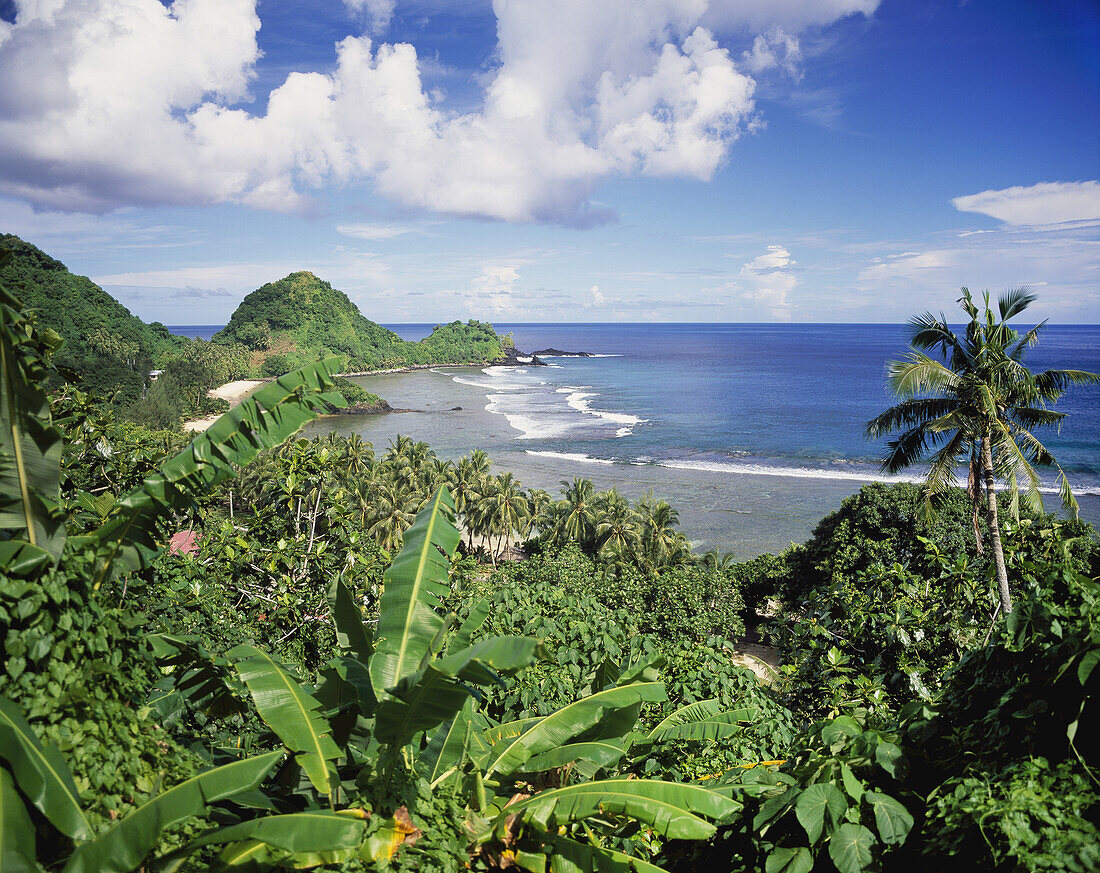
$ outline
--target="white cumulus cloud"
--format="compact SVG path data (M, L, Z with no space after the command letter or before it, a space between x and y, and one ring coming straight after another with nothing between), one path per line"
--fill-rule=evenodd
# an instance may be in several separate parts
M311 192L330 184L368 184L395 203L432 211L509 220L585 224L610 217L589 200L604 179L633 175L710 177L725 159L733 142L755 124L752 71L796 61L798 30L875 9L878 0L755 0L745 3L722 0L495 0L498 43L479 106L471 112L451 112L422 86L420 57L412 44L376 44L367 36L349 36L337 43L334 70L293 72L262 101L250 92L259 59L257 0L178 0L167 6L155 0L16 0L16 23L0 30L0 193L25 199L38 208L99 212L126 205L240 203L276 211L306 208ZM394 0L344 0L378 30L393 13ZM719 38L726 29L766 38L737 60Z
M984 214L1011 225L1048 225L1076 221L1100 219L1100 181L1062 182L1041 183L1027 187L1018 186L999 190L988 190L976 194L953 198L952 203L960 211Z

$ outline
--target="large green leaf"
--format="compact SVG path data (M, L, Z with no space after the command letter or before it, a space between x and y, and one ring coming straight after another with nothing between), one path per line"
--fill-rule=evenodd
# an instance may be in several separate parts
M528 665L534 656L537 641L530 637L491 637L450 656L432 661L423 669L402 679L387 698L379 704L375 718L375 736L381 742L403 745L410 741L415 733L431 729L451 719L463 706L470 693L467 683L486 684L499 680L499 674L511 674Z
M324 810L314 810L256 818L212 831L192 841L180 852L189 854L204 846L232 843L247 840L254 840L284 851L294 853L316 853L336 851L357 846L364 836L366 825L363 818L348 811L341 813Z
M444 722L428 735L425 747L415 760L417 772L430 783L434 784L450 770L459 764L466 749L468 739L473 731L484 727L484 720L474 708L474 697L467 697L462 707L449 722Z
M812 846L821 838L823 832L832 833L847 809L847 801L840 789L830 783L818 783L809 786L800 795L795 805L795 815L805 830Z
M111 571L119 568L134 569L144 566L159 547L157 540L157 521L168 512L188 509L195 494L207 493L219 483L234 475L236 466L245 466L259 451L279 444L330 405L342 406L347 404L340 394L331 390L335 384L332 373L340 367L342 359L332 358L294 371L266 385L240 404L223 415L206 431L198 436L182 451L167 461L141 485L119 500L114 515L89 537L81 539L104 547L103 559L96 574L97 586Z
M859 873L870 865L872 858L871 850L875 840L871 831L861 825L845 823L836 830L829 843L829 856L840 873Z
M404 545L384 574L384 589L381 599L375 651L370 662L370 674L377 698L382 701L403 677L419 671L429 653L432 640L443 625L443 620L438 611L442 597L448 593L450 560L459 541L459 534L453 523L454 507L448 488L442 486L404 535Z
M749 708L727 711L723 711L718 699L710 699L701 701L682 707L671 714L655 727L648 735L649 741L662 742L677 740L703 740L716 739L733 735L742 730L742 724L749 722L757 717L759 711Z
M593 771L610 766L618 762L626 752L623 747L607 741L591 741L566 744L531 757L523 766L523 772L532 773L554 769L578 762L585 762L591 765Z
M664 687L661 682L641 682L624 686L614 687L574 702L549 715L507 744L498 752L496 747L486 769L487 777L495 773L508 774L521 770L526 762L535 755L558 747L596 727L607 715L638 706L642 701L656 702L667 699ZM597 735L585 739L601 739Z
M26 573L43 565L42 561L27 562L40 549L53 561L59 557L65 542L64 514L59 511L60 464L63 442L60 431L52 425L45 387L49 381L49 373L42 352L60 345L60 338L52 331L41 331L21 313L19 302L0 287L0 529L8 532L7 538L32 546L32 551L8 548L3 566L13 573Z
M579 784L542 792L532 797L507 806L498 816L497 825L501 824L510 814L519 814L523 820L545 830L552 830L570 821L580 821L593 816L610 814L628 816L646 824L658 833L671 839L705 839L715 834L716 826L706 819L722 822L742 809L741 804L712 791L693 785L641 779L610 779Z
M812 852L806 847L777 847L768 854L765 865L765 873L810 873L814 865Z
M323 715L320 702L304 690L298 681L268 654L252 646L241 645L226 653L250 691L259 715L287 747L296 754L296 759L316 789L331 799L337 777L328 764L340 757L341 751L332 738L330 726Z
M351 653L365 665L373 652L373 642L372 635L364 624L360 610L351 594L341 580L336 579L330 592L330 608L336 629L337 641L341 648Z
M871 804L875 816L878 833L882 842L889 845L902 844L906 839L914 824L914 819L905 806L891 796L877 792L869 791L863 795L863 799Z
M545 841L551 850L550 863L550 873L628 873L633 870L637 873L663 873L663 869L644 860L621 852L588 843L582 843L557 835L547 835Z
M191 816L203 814L211 803L255 789L283 756L283 751L276 751L218 767L198 775L160 794L123 818L109 830L91 842L78 846L62 873L128 873L143 862L158 840L163 830Z
M0 757L8 762L20 791L61 832L75 839L92 839L93 829L80 804L78 792L67 764L58 749L40 743L17 705L0 696Z
M38 868L35 861L35 830L26 811L23 800L15 789L11 775L4 769L0 767L0 869L7 873L36 873Z
M238 693L243 692L230 663L223 657L209 652L197 642L197 637L162 634L150 634L147 638L151 644L159 665L168 674L154 686L146 703L162 720L187 706L200 712L222 718L243 713L247 706L238 698Z

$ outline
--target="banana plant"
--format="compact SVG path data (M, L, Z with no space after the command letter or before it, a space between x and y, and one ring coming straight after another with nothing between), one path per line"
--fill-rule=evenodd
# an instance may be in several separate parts
M506 851L510 861L532 868L595 870L608 863L648 871L656 867L606 844L620 829L642 825L666 839L706 838L742 808L731 792L719 793L697 785L594 776L613 772L628 750L641 705L667 699L652 661L614 672L615 682L546 716L495 725L479 710L484 692L530 663L536 653L536 641L521 637L491 637L470 643L488 613L475 605L461 626L442 610L442 595L449 593L448 570L458 539L450 493L441 487L406 533L404 546L385 575L376 637L364 627L357 605L338 579L330 591L330 606L342 654L331 661L318 688L298 687L285 669L251 649L233 652L261 717L290 750L312 759L316 802L332 801L334 784L366 788L355 803L373 804L372 787L381 790L401 767L429 783L432 791L449 792L466 804L472 852L494 856ZM385 859L403 843L399 809L356 847L331 845L328 850L367 860ZM309 858L269 843L258 844L252 830L248 839L226 846L226 855L304 865ZM716 735L706 719L735 723L749 713L721 714L715 708L697 707L670 722L680 726L695 720L701 735ZM338 722L350 711L368 736L344 732L343 751L334 742ZM359 765L373 748L378 752L364 766L372 773L365 781Z
M35 830L26 811L27 805L36 808L62 836L71 839L74 848L61 873L128 873L142 863L156 845L162 831L191 816L202 815L215 802L255 789L285 755L281 750L232 762L206 771L158 794L105 830L97 834L82 805L70 770L59 750L42 744L16 704L0 697L0 758L7 767L0 767L0 854L5 873L39 869L35 860Z

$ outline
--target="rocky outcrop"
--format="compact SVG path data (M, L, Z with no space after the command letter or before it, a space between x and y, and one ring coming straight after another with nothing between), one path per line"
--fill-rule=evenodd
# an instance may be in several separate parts
M360 414L366 415L397 411L405 411L403 410L394 410L385 400L380 398L377 402L361 404L349 405L345 407L336 407L329 404L329 414L347 415Z
M539 359L536 354L528 355L521 352L513 347L505 348L501 357L492 362L492 366L548 366L545 362Z
M583 352L575 352L559 350L552 347L534 352L533 355L538 356L569 357L592 357L593 353Z

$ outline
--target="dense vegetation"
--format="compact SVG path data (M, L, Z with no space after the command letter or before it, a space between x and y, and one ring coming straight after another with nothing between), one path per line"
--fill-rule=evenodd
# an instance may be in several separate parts
M502 356L501 342L490 325L474 321L436 326L431 335L420 342L405 342L396 334L365 318L347 295L310 273L302 271L265 285L246 296L232 316L228 325L214 337L217 343L242 345L250 350L251 370L271 377L331 355L343 355L349 372L402 367L412 364L488 363Z
M187 342L181 338L172 336L161 323L145 324L88 278L70 273L66 266L13 234L0 235L0 251L9 253L0 262L0 283L18 296L23 306L36 313L40 322L56 331L64 341L54 358L57 366L66 370L90 389L101 393L118 392L124 402L134 402L142 396L148 371Z
M582 479L564 483L560 500L494 472L483 452L445 462L425 444L400 436L380 455L356 437L285 441L311 416L340 403L329 360L270 383L193 442L128 423L72 385L47 396L54 340L0 291L3 429L0 433L0 613L6 661L0 680L0 843L4 870L130 871L144 865L175 869L764 871L966 869L1086 871L1098 867L1095 666L1100 659L1100 551L1089 526L1003 507L1004 552L1016 606L1001 618L990 556L977 554L970 498L952 490L932 520L917 486L867 486L824 520L806 545L741 563L720 555L691 556L669 504L648 495L633 504ZM734 662L734 654L753 629L777 641L783 664L764 681Z
M88 278L71 274L63 264L10 233L0 237L0 281L15 294L42 326L54 330L62 341L54 353L58 384L63 380L106 401L120 418L157 430L177 428L183 420L224 412L229 405L207 395L211 388L245 377L275 377L330 356L343 356L342 369L352 372L420 364L487 363L500 358L507 339L498 337L490 325L474 321L439 325L421 342L408 342L364 317L346 295L306 271L292 274L248 295L213 342L174 336L160 323L145 324ZM343 379L339 387L353 408L379 407L382 399Z

